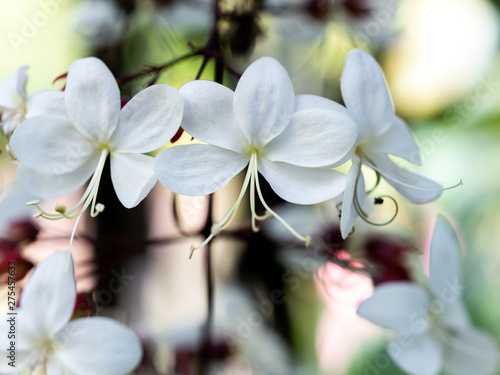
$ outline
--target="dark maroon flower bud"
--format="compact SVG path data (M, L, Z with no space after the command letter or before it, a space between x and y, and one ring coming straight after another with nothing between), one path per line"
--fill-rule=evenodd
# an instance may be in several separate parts
M38 234L39 230L32 220L28 219L23 219L17 220L11 222L8 227L6 231L6 237L11 241L15 243L28 242L33 242Z
M33 264L24 259L20 254L20 250L17 245L13 242L6 240L0 240L0 283L6 283L9 276L14 278L16 282L22 279L26 274L33 266Z
M77 293L74 311L73 314L73 318L86 317L95 315L94 303L92 297L90 293Z
M195 370L197 365L198 360L201 356L207 363L216 362L222 362L231 356L231 349L222 339L218 340L215 337L206 342L200 347L194 347L186 346L178 347L175 351L175 373L181 375L190 375L196 372Z
M310 0L305 6L308 13L314 18L318 20L325 20L329 18L335 7L335 0Z
M262 33L260 25L260 20L257 12L251 12L232 16L228 22L229 27L227 29L221 37L223 44L227 45L232 55L239 56L250 53L254 48L257 39Z
M357 18L364 18L370 16L372 9L368 3L370 1L364 0L344 0L344 4L343 5L344 7L352 17Z
M383 236L369 238L365 245L365 256L369 264L367 270L370 274L375 285L389 281L407 281L411 280L410 271L408 268L408 258L415 250L411 243L403 239Z

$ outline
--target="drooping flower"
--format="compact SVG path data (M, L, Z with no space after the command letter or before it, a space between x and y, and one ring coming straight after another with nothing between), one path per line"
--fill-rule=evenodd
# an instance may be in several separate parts
M396 338L387 346L392 359L404 370L413 375L438 375L442 369L449 375L492 375L496 373L499 357L497 345L489 335L473 327L470 322L462 300L463 282L461 274L461 255L459 242L452 226L443 216L438 216L435 226L430 249L430 273L428 285L424 286L410 282L389 282L375 287L373 295L361 303L358 309L358 314L376 324L397 332Z
M376 171L378 177L382 177L405 198L414 203L425 203L436 199L440 196L442 188L439 184L399 166L390 159L388 155L399 157L418 165L422 164L420 153L409 127L395 114L394 108L382 70L374 58L365 51L356 48L348 54L342 76L341 83L342 94L346 107L324 98L310 95L297 96L297 107L302 108L327 108L340 111L354 119L358 127L358 137L353 149L352 162L347 179L347 184L342 202L341 225L342 235L344 239L351 231L358 216L369 222L368 216L362 209L365 196L365 183L361 166L366 165Z
M5 374L37 373L50 374L82 374L105 375L123 375L128 373L138 365L142 355L141 345L135 334L128 328L112 319L101 317L80 318L70 321L75 306L76 288L72 258L68 267L68 254L63 252L57 252L38 265L21 293L20 308L16 310L17 315L4 315L0 323L3 332L9 332L10 319L16 322L16 337L13 345L5 333L1 339L2 348L15 347L13 358L2 355L0 359L0 373ZM15 367L9 365L13 360Z
M79 188L92 176L89 184L82 198L73 208L57 207L58 214L45 213L40 207L40 216L53 220L78 217L90 204L92 217L104 208L96 204L96 197L102 172L108 155L110 156L111 177L118 199L127 208L133 208L144 199L156 182L153 170L153 157L144 154L162 146L176 133L181 121L183 109L182 99L175 89L166 85L154 85L140 92L121 109L119 88L112 74L101 60L92 57L75 61L69 69L65 93L65 102L69 120L52 116L37 116L27 120L12 135L10 145L19 162L16 172L17 178L24 187L34 195L46 198L63 196Z
M313 204L327 200L341 194L345 185L345 175L328 168L343 159L354 143L356 136L356 126L349 117L338 111L315 109L294 112L294 94L291 81L283 67L273 58L261 58L249 66L242 76L234 92L219 84L204 80L190 82L181 87L179 91L184 98L185 110L182 126L193 137L209 144L198 144L175 146L161 152L156 158L155 169L159 179L166 187L179 194L194 196L210 194L220 189L248 165L247 171L240 194L233 206L212 229L212 233L200 247L207 243L229 223L237 210L246 190L250 185L250 202L252 217L252 228L257 231L255 221L274 216L281 222L298 238L307 244L308 240L293 229L267 205L261 192L258 173L260 172L279 196L287 201L298 204ZM266 211L266 215L258 215L255 211L255 190Z
M9 137L13 130L26 119L41 114L51 114L55 116L59 116L66 117L64 103L64 97L62 92L43 89L37 90L28 98L26 91L26 85L28 77L27 72L28 66L21 66L0 84L0 125L2 133Z

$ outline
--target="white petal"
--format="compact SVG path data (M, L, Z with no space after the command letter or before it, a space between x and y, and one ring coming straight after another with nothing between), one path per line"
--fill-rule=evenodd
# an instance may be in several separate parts
M249 157L235 152L214 146L208 145L193 144L193 145L174 146L161 152L156 158L154 168L160 182L175 193L191 196L199 196L213 193L223 187L247 165L249 161Z
M72 64L69 70L66 83L65 96L66 105L69 117L79 131L88 137L106 144L117 125L119 118L121 105L119 89L115 79L110 71L102 61L93 57L78 59Z
M373 164L365 160L365 164L370 167L377 170L384 179L397 190L400 195L414 203L426 203L436 199L442 194L442 186L431 180L397 165L391 161L385 156L379 156L375 157L371 155Z
M12 133L25 119L25 117L22 111L15 111L6 110L1 113L2 122L1 120L0 125L3 135L8 135Z
M74 373L70 373L60 362L57 357L53 356L52 356L48 359L46 367L47 374L45 375L75 375Z
M353 159L353 164L350 169L347 176L345 191L344 193L342 202L340 226L342 238L345 239L351 231L358 216L358 213L355 207L354 200L354 194L356 189L359 204L362 208L365 198L365 183L363 175L360 169L361 160L355 156Z
M347 108L361 120L359 125L364 133L375 136L382 133L390 126L392 118L394 115L394 109L384 76L382 71L376 60L368 52L358 49L354 49L347 56L341 80L341 84L342 96Z
M360 146L366 154L377 153L383 155L389 154L401 157L415 164L421 165L422 163L420 152L416 144L411 131L407 125L398 117L394 117L392 120L390 125L387 130L375 138L370 139L365 145Z
M32 324L30 315L26 316L23 310L18 308L16 310L17 316L7 315L0 316L0 331L6 333L0 337L0 344L3 349L4 355L0 356L0 374L7 374L18 373L30 363L30 361L38 359L36 352L36 332L32 332L30 328ZM14 341L15 355L15 368L7 364L13 360L7 356L10 356L11 341ZM8 320L13 318L16 324L13 332L11 330L11 324ZM14 332L15 337L8 337Z
M28 99L26 117L27 119L36 116L44 115L62 117L68 119L64 96L64 92L60 91L41 89L39 89L32 94Z
M392 342L389 347L389 352L395 363L410 375L438 375L443 365L442 354L442 347L434 337L428 334L422 334L422 335L410 337L402 343Z
M294 111L296 112L307 109L327 109L337 111L342 113L347 116L352 117L352 113L348 109L342 105L334 101L319 96L313 95L295 95L295 104Z
M435 224L430 249L430 275L429 280L431 289L437 298L443 299L449 297L450 294L456 298L460 298L463 287L464 289L461 271L461 253L460 244L454 229L447 219L443 215L438 215Z
M499 356L498 347L494 339L486 333L473 328L458 331L454 333L452 338L446 342L445 353L445 360L444 369L448 375L492 375L497 374L498 368Z
M132 208L139 204L147 195L154 186L157 180L153 170L154 158L143 154L126 154L114 152L111 155L111 176L113 185L116 193L121 203L127 208Z
M346 179L344 174L325 168L310 168L302 167L286 163L270 161L263 158L258 158L258 170L270 184L275 193L288 202L307 205L322 202L333 198L339 195L344 191Z
M241 152L248 147L248 141L245 137L235 121L233 113L233 100L234 92L227 87L211 81L198 80L189 82L182 86L179 91L184 100L184 116L182 122L182 127L193 137L203 142L216 146L229 149L236 152Z
M262 146L282 132L289 122L294 109L294 95L292 83L286 71L279 62L269 57L263 57L251 64L246 70L239 81L234 94L234 116L245 137L256 147Z
M11 109L16 109L22 106L24 101L26 100L26 93L25 88L28 77L26 73L28 66L21 66L13 73L0 83L0 107Z
M430 287L436 298L443 302L445 308L441 316L442 323L453 329L468 327L469 321L461 296L462 292L465 288L461 273L461 256L460 245L455 231L447 219L443 215L438 215L435 225L430 248L430 274L429 281Z
M84 137L75 128L68 120L60 117L44 116L37 116L26 121L16 129L11 138L10 145L13 152L21 163L27 167L46 174L56 175L71 172L79 168L90 160L94 155L96 151L96 146Z
M181 123L183 111L183 104L182 99L177 90L170 86L164 85L154 85L141 91L128 102L121 111L119 123L111 138L110 145L111 149L123 153L144 153L152 151L166 144L176 133Z
M88 180L95 170L97 166L99 157L95 156L92 160L72 172L56 175L48 174L44 174L29 168L22 164L18 164L16 171L16 177L23 187L31 194L38 198L54 198L66 195L74 191L80 187Z
M60 345L54 355L61 364L74 375L124 375L136 368L142 357L142 351L140 343L135 334L127 327L109 318L96 317L77 319L69 323L65 329L58 333L56 340Z
M426 331L429 327L429 320L425 312L429 309L430 299L425 290L417 284L409 282L388 282L375 287L373 295L361 303L357 312L360 316L382 327L398 332L406 332L410 334L417 334Z
M440 320L442 324L448 328L453 330L462 329L466 328L470 326L470 320L466 308L462 299L460 298L456 298L453 289L457 286L451 286L450 291L447 293L445 298L441 297L441 301L445 302L443 311L440 315Z
M30 324L30 330L39 336L52 337L69 321L74 309L76 297L76 285L72 257L68 258L68 253L64 252L56 252L38 265L25 286L21 295L20 305L24 314L23 324Z
M282 133L268 143L261 151L267 160L284 162L304 167L320 167L335 164L343 159L353 146L357 136L357 126L351 118L338 111L319 109L310 109L294 113L289 124Z

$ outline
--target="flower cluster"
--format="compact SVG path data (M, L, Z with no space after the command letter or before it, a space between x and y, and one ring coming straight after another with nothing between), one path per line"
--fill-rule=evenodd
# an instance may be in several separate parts
M68 70L64 91L39 90L28 98L26 94L27 67L21 67L0 85L0 125L17 165L17 180L34 196L42 199L60 197L76 190L89 182L80 200L71 208L58 204L53 212L44 211L38 199L28 202L39 210L36 216L51 220L79 218L88 208L93 217L104 211L104 205L97 202L100 181L109 157L112 184L119 200L126 208L134 208L147 196L158 180L174 193L192 196L214 194L243 172L242 185L236 201L212 227L208 236L201 244L191 247L191 253L207 244L231 223L248 191L252 231L258 232L260 222L273 217L307 247L310 241L309 235L296 230L268 204L261 183L262 176L282 200L301 205L310 205L339 198L341 238L350 235L358 218L375 225L384 225L371 220L364 206L366 198L376 187L366 190L362 167L373 169L379 181L382 177L403 197L414 203L425 203L438 198L444 189L435 182L399 166L395 157L416 164L422 163L418 147L408 126L397 116L380 66L367 52L357 49L348 53L340 82L344 106L321 96L295 95L291 80L284 68L274 58L264 57L251 64L241 77L234 91L218 83L202 80L187 82L179 90L164 84L151 85L138 93L122 107L119 85L111 72L101 60L91 57L75 61ZM391 343L390 352L395 362L411 374L435 375L443 367L451 374L491 374L497 362L496 346L488 336L471 327L459 293L450 297L449 282L461 284L458 241L449 223L439 217L431 247L431 274L428 288L406 281L378 284L373 296L361 304L357 313L372 321L406 335L405 344L396 348ZM123 374L133 369L140 360L141 350L136 337L127 329L107 319L99 318L69 321L75 303L76 289L71 257L57 253L38 266L22 294L20 314L23 324L19 329L20 371L44 371L48 373L84 373L92 365L92 374ZM181 145L168 144L181 128L197 141ZM445 302L441 312L431 311L436 297ZM7 364L0 361L0 372L13 373ZM335 169L349 162L347 176ZM98 354L89 350L98 344L101 350ZM155 158L149 153L165 147Z
M220 189L246 167L246 172L240 194L232 207L213 227L209 237L193 250L203 246L229 224L248 189L253 231L259 230L256 222L273 216L308 246L309 236L299 233L285 222L265 201L259 181L259 172L283 200L297 204L316 204L338 196L344 192L341 210L341 230L344 238L350 233L358 216L370 222L362 206L366 192L361 167L369 166L388 181L404 197L417 204L437 198L441 192L440 186L432 181L401 168L387 157L391 154L420 164L419 150L407 125L396 116L382 71L375 60L364 50L352 50L347 57L342 78L342 93L346 107L325 98L309 95L295 95L290 78L282 66L273 58L261 58L247 68L234 91L214 82L199 80L186 83L178 91L166 85L154 85L140 92L120 110L120 93L116 81L106 66L96 58L81 59L74 62L68 71L65 91L56 93L62 108L53 113L47 108L33 116L28 116L12 135L9 144L18 162L17 177L29 192L42 198L58 197L74 191L90 178L90 182L80 201L72 209L58 204L55 214L46 212L34 201L42 217L53 220L79 217L89 206L93 217L105 208L95 200L106 160L109 155L113 185L120 201L127 208L134 207L144 199L158 179L175 193L194 196L210 194ZM177 131L180 126L203 144L192 144L170 147L154 158L145 154L165 145ZM348 176L332 169L350 160L352 164ZM256 200L266 209L264 214L257 213ZM26 80L24 76L17 80L22 83Z
M399 167L388 155L421 164L419 150L407 125L396 115L381 68L367 52L353 49L347 57L341 83L344 106L322 97L310 95L295 95L291 80L284 68L274 58L264 57L252 63L242 75L234 91L218 83L201 80L186 83L178 90L163 84L152 85L141 91L123 106L117 81L103 62L93 57L76 60L68 70L64 91L41 90L26 98L26 67L22 67L0 85L1 126L17 164L16 178L33 195L43 199L63 196L76 190L90 180L80 200L71 209L57 203L54 213L45 211L38 200L29 201L39 210L36 216L51 220L79 218L88 208L94 217L104 210L104 205L97 202L100 181L108 158L113 186L119 200L127 208L134 208L146 197L158 180L175 193L192 196L212 194L222 188L243 171L244 175L240 192L235 202L220 220L213 225L209 235L200 245L191 247L191 252L204 246L230 224L248 190L252 231L257 232L261 221L273 217L307 247L310 241L309 236L296 230L271 208L266 201L261 184L262 176L278 196L289 203L311 205L342 196L340 225L343 239L350 234L357 218L371 222L363 206L367 194L361 167L367 166L388 182L405 198L418 204L438 198L442 190L437 183ZM81 373L91 365L93 374L123 374L137 366L141 352L135 336L125 328L103 318L76 320L67 324L75 301L74 272L64 267L66 257L57 253L38 266L22 295L20 315L28 325L20 327L20 344L21 370L36 371L43 369L49 373ZM182 145L169 145L155 157L148 154L167 145L181 127L197 141ZM334 169L350 161L352 165L347 175ZM98 355L90 353L90 348L97 345L102 349ZM360 309L360 313L370 310L368 300ZM2 361L0 371L10 370ZM413 290L417 287L404 284L404 288ZM100 341L106 333L109 337L105 343ZM451 336L444 328L441 334Z

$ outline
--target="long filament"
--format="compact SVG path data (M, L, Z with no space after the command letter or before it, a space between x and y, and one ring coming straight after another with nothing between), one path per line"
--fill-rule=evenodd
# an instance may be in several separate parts
M103 149L95 171L84 193L79 201L70 210L60 205L56 205L56 210L60 212L56 214L44 211L39 205L39 201L28 202L27 205L33 205L40 211L35 217L42 217L49 220L73 219L79 217L91 204L91 210L90 215L93 217L97 216L103 210L103 206L96 203L97 194L102 174L109 151L108 149ZM73 213L79 209L77 213L73 214Z

